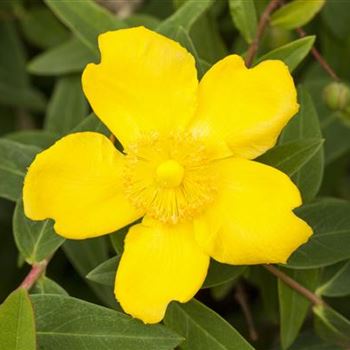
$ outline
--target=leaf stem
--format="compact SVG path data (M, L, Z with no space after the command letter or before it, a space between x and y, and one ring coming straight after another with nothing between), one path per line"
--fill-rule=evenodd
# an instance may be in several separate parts
M45 259L39 263L33 264L31 269L20 285L19 287L28 290L31 288L42 275L45 271L48 264L49 259Z
M259 21L257 30L256 35L254 39L250 45L247 52L245 62L247 67L251 66L255 57L256 56L260 41L262 37L268 23L271 14L280 4L280 0L271 0L263 12L261 16Z
M291 288L293 289L310 301L313 305L317 306L318 305L323 305L325 304L323 300L318 296L314 293L300 284L282 271L272 265L263 265L264 268L274 275Z

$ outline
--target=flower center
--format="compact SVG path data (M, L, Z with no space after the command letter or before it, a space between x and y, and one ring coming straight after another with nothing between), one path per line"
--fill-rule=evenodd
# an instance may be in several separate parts
M189 133L178 132L166 135L153 132L143 136L125 149L126 155L124 178L124 187L126 195L134 206L142 210L148 215L163 222L173 224L190 219L202 212L215 197L216 191L217 177L211 156L201 140Z

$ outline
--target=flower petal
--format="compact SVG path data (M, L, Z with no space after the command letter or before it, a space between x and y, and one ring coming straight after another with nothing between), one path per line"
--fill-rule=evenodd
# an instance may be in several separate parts
M301 205L301 198L298 189L286 175L278 170L263 164L248 160L231 158L222 162L218 169L224 176L217 201L199 218L194 223L196 238L200 246L212 257L220 262L233 264L285 263L294 250L307 241L313 230L291 211Z
M226 142L235 156L250 159L257 157L273 146L279 134L288 121L299 110L296 98L296 91L293 80L286 65L282 61L272 60L263 62L251 69L247 69L242 58L236 55L231 55L218 62L206 73L199 85L199 104L193 124L194 131L201 135L206 135L218 142Z
M146 323L157 323L163 319L168 303L173 300L188 302L200 288L206 276L209 263L209 257L198 246L194 239L192 224L166 225L146 218L143 223L132 227L125 240L125 249L120 262L116 277L115 294L124 311L142 320Z
M93 237L112 232L132 222L141 216L123 195L122 184L122 176L123 157L106 137L101 134L90 132L72 134L61 139L48 149L37 155L34 161L31 165L25 178L23 193L24 207L26 215L33 220L43 220L49 218L55 219L55 231L66 238L77 239Z
M176 42L143 27L124 29L105 33L99 36L99 45L101 53L101 64L89 64L84 71L82 81L84 91L94 111L118 138L124 146L135 139L140 133L151 130L164 131L173 130L175 126L181 128L187 125L195 110L198 84L194 59L187 51Z

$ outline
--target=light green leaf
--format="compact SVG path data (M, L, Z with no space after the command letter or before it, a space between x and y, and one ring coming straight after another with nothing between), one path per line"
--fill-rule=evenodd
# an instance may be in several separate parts
M69 35L68 31L47 8L36 6L23 13L20 17L20 23L24 34L28 41L41 48L47 48L55 46L63 42L68 39Z
M291 177L299 171L306 163L310 161L319 150L323 144L323 140L312 138L308 138L306 139L290 142L280 145L278 145L268 151L257 159L259 161L263 163L271 166L280 170L286 174Z
M18 201L15 210L13 220L13 229L16 245L22 255L29 264L37 263L52 255L64 241L64 239L56 234L53 228L53 222L49 220L39 221L32 221L25 216L23 209L23 201Z
M257 16L254 1L252 0L229 0L230 13L233 21L235 25L246 41L247 43L251 43L256 35L257 27Z
M31 289L30 292L32 294L51 294L68 295L68 294L62 287L52 280L45 276L42 276L35 284Z
M159 25L156 29L158 32L169 37L173 38L177 33L177 29L181 26L187 32L189 32L194 23L198 20L199 17L203 15L208 8L213 4L213 0L200 0L202 1L194 0L189 0L178 9L178 10Z
M0 197L15 201L21 196L24 177L28 167L31 163L34 157L40 150L38 147L26 145L5 139L0 139Z
M58 134L43 130L20 130L4 135L5 138L25 145L30 145L38 147L42 149L45 149L52 145L54 142L58 140L59 136Z
M55 350L59 349L70 350L82 349L86 350L109 349L136 350L170 350L175 348L183 339L173 332L160 325L144 325L139 321L116 311L77 299L60 295L33 295L32 298L37 322L36 323L39 348L47 350Z
M327 281L317 288L317 294L330 297L338 297L350 295L350 261L349 261L344 265Z
M304 206L295 210L296 214L303 219L312 227L314 232L307 243L303 245L296 251L292 255L289 259L286 267L302 269L308 269L331 265L337 262L350 258L350 204L348 201L333 199L323 199Z
M296 338L306 317L310 302L301 295L280 280L278 280L279 303L280 309L280 331L282 348L285 349L289 348ZM286 270L283 271L288 274L292 278L308 289L313 291L316 287L318 282L319 270Z
M108 11L91 0L84 0L84 2L74 1L45 0L45 2L58 18L60 18L84 44L94 52L97 53L97 39L98 35L106 31L118 29L126 27L126 24Z
M23 287L11 293L1 306L0 304L0 350L36 350L35 326L33 310L27 291Z
M301 106L298 114L291 120L283 131L280 138L280 144L283 144L287 142L312 138L318 139L322 143L322 136L318 116L311 97L303 87L298 88L299 102ZM301 191L304 202L309 201L315 197L321 185L323 176L324 164L324 156L323 147L320 147L311 159L303 165L303 166L298 172L293 175L292 179Z
M73 38L56 47L48 50L36 56L33 60L28 63L28 72L38 75L61 75L81 72L88 63L97 61L97 55L93 53L93 52L77 39L73 37Z
M311 21L316 14L320 11L325 3L325 0L295 0L285 5L273 13L271 17L271 25L280 27L286 29L294 29L304 25Z
M315 41L315 36L306 36L306 37L296 40L275 49L258 58L256 63L266 60L282 60L286 64L287 64L290 72L293 72L308 54L312 48Z
M45 129L62 135L69 132L81 122L87 114L88 110L88 106L81 86L81 76L68 76L60 78L57 82L52 96L48 106L45 124Z
M180 349L185 350L253 350L253 348L230 324L213 311L196 300L193 300L185 304L181 304L174 302L169 305L164 321L167 326L185 337L186 341L180 345Z
M347 349L350 345L350 321L336 311L330 307L326 305L321 305L313 308L315 316L315 328L317 333L321 338L338 345L343 346Z

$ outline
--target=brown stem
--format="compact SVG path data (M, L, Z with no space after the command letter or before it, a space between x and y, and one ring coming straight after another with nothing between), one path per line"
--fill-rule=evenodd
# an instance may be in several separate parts
M114 134L111 134L109 137L110 140L114 145L116 141L116 136L115 138Z
M253 41L250 45L247 52L245 62L247 67L250 67L256 55L259 45L260 41L262 37L269 20L271 14L277 7L280 3L280 0L271 0L265 9L261 16L259 21L257 30L256 35Z
M291 288L293 289L310 301L313 305L317 306L318 305L323 305L325 304L323 300L314 293L309 290L303 286L283 272L274 266L272 265L263 265L264 268L277 277L287 285Z
M258 335L250 309L249 305L247 301L246 295L244 287L241 283L238 283L238 284L236 288L235 298L239 304L241 308L247 324L249 332L250 339L253 341L257 341L258 339Z
M314 47L311 50L311 52L314 57L319 63L322 68L331 76L334 80L339 81L340 79L328 63L323 57L318 50ZM300 37L304 37L307 35L305 31L301 28L297 28L296 30Z
M45 271L48 263L47 259L40 262L41 263L34 264L29 272L25 278L22 282L19 287L24 288L28 290L32 287Z

